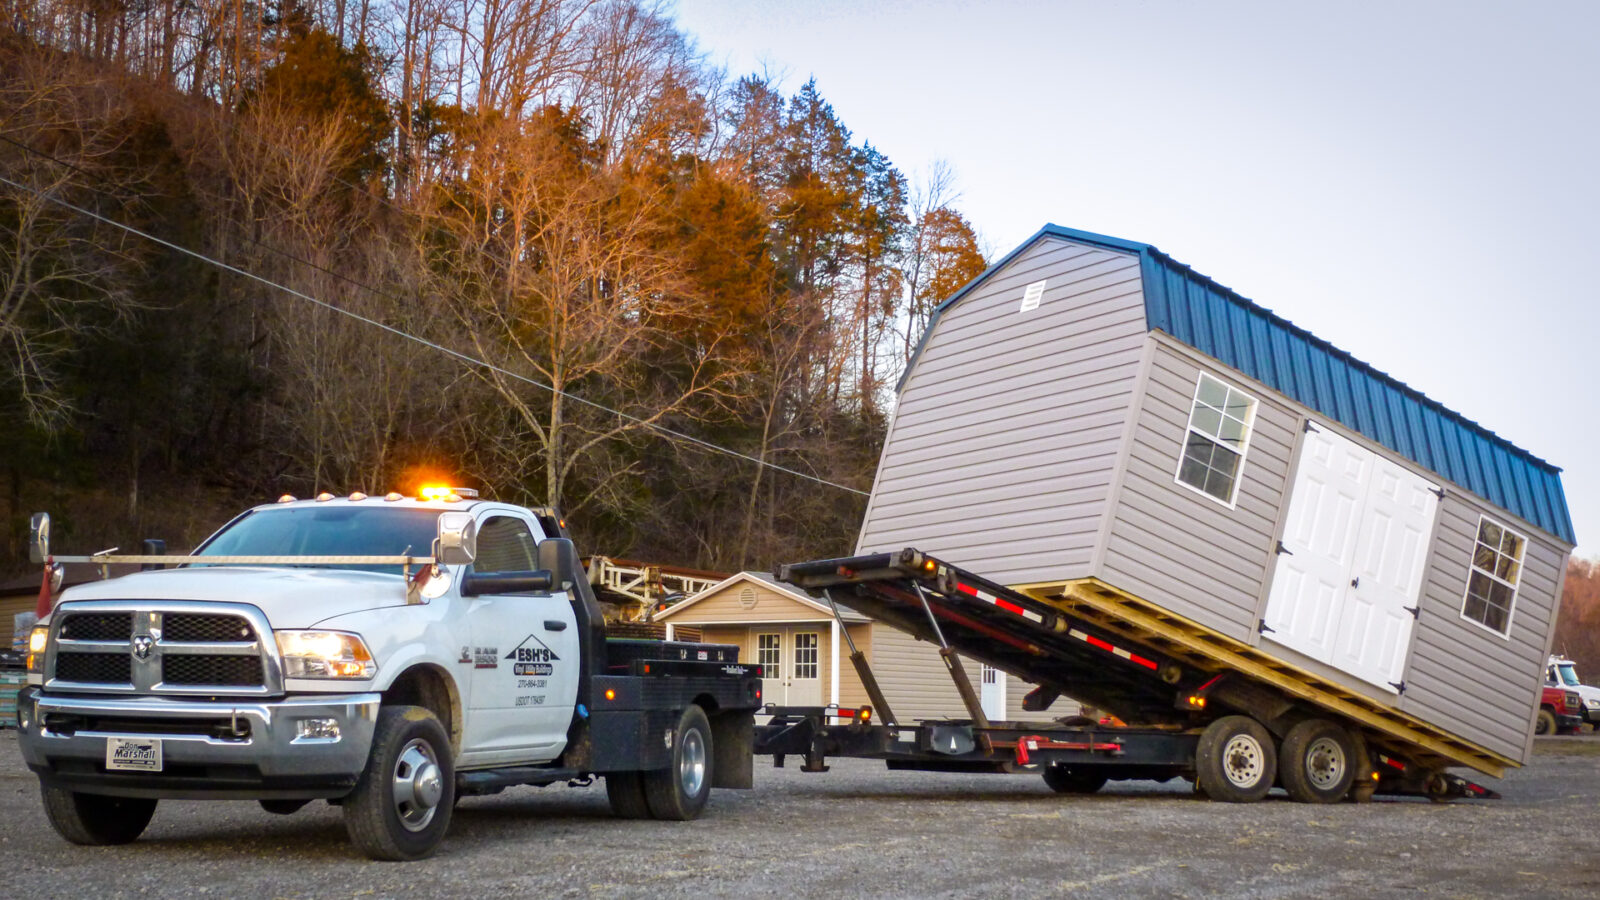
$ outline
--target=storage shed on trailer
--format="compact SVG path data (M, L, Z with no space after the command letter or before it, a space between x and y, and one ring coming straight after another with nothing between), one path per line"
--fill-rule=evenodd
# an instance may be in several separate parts
M1093 594L1290 678L1314 678L1369 711L1435 730L1461 756L1495 767L1524 761L1573 534L1557 468L1144 243L1048 225L938 307L904 376L856 552L915 548L1040 597Z

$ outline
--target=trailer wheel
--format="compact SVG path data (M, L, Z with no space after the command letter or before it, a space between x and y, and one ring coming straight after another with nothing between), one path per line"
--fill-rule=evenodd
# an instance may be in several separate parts
M157 806L156 799L116 797L76 792L50 785L41 785L42 800L48 820L61 837L74 844L97 846L127 844L137 839L147 827Z
M1547 708L1540 708L1535 723L1534 734L1539 735L1551 735L1557 731L1557 723L1553 712Z
M414 860L430 855L444 837L454 807L455 781L449 740L434 713L422 707L398 705L380 707L369 758L353 792L345 798L343 806L346 829L354 846L370 858L382 860Z
M1252 802L1262 799L1271 788L1276 776L1276 752L1271 736L1264 726L1249 717L1236 715L1221 718L1208 725L1202 734L1197 747L1195 761L1197 781L1209 798L1225 802Z
M691 704L683 712L674 730L670 764L667 768L643 773L643 784L650 813L655 819L685 821L697 818L708 800L712 779L712 738L708 719L700 706Z
M613 814L617 817L627 819L645 819L651 816L646 796L643 779L640 772L615 772L604 775L608 800Z
M1043 774L1044 781L1054 792L1066 794L1092 794L1099 791L1107 782L1107 776L1090 771L1074 770L1065 766L1052 764L1045 767Z
M1356 774L1353 742L1347 730L1335 723L1327 720L1312 719L1300 722L1290 729L1283 742L1280 755L1280 775L1283 786L1293 799L1306 803L1335 803L1348 792Z

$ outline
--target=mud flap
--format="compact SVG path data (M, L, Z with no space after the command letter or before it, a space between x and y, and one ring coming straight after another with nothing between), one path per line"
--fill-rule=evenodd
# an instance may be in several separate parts
M712 733L713 757L712 786L716 788L753 789L754 712L730 712L712 716L710 722Z

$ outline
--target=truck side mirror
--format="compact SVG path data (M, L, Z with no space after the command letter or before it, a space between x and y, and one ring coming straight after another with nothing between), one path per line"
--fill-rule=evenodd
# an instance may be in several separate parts
M29 554L30 562L37 564L43 564L50 556L49 544L50 516L45 512L34 513L31 519L29 529Z
M463 512L446 512L440 514L438 521L437 548L435 552L437 563L448 565L459 565L470 564L476 558L476 524L472 514Z
M571 540L562 538L546 538L537 545L537 564L540 569L550 572L552 577L552 588L556 590L569 590L575 582L577 575L577 556Z

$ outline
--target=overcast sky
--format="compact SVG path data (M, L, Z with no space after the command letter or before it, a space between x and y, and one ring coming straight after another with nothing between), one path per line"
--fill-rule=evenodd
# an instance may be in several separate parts
M677 0L678 21L710 58L736 75L762 69L780 74L789 93L813 76L843 122L914 178L943 158L958 174L962 208L997 257L1049 222L1149 243L1560 467L1582 555L1600 555L1600 435L1593 387L1600 372L1599 323L1593 262L1600 236L1600 2L1364 2L941 2L810 0Z

